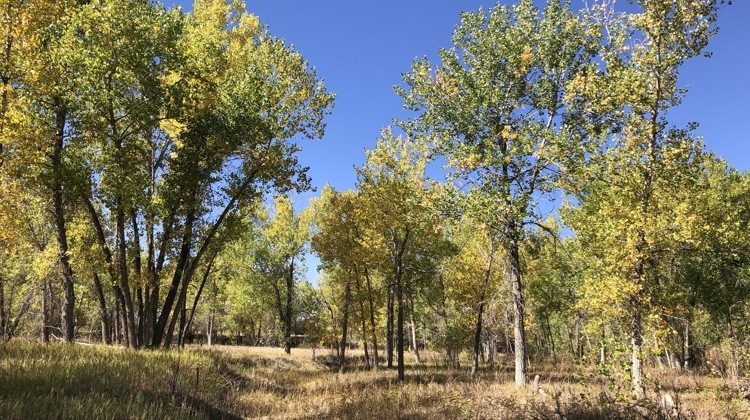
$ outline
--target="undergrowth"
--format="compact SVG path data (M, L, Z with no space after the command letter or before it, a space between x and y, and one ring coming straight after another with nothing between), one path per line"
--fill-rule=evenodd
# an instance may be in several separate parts
M146 350L136 351L113 347L13 342L0 344L0 418L144 418L304 418L419 419L423 418L536 419L685 419L750 418L750 403L724 379L696 372L667 371L654 373L647 398L637 401L629 398L617 378L592 368L586 369L569 362L532 364L529 377L540 376L538 383L521 390L514 388L512 376L512 360L501 360L495 370L484 369L472 378L467 369L455 369L433 364L407 364L406 382L400 384L393 369L368 370L363 367L361 355L354 351L345 371L340 373L331 355L319 353L314 361L310 350L294 349L289 357L281 349L236 347L194 348L180 351ZM674 403L665 407L664 398L668 393Z

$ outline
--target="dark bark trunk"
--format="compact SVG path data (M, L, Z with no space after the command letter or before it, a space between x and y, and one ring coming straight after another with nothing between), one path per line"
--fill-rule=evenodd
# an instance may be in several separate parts
M483 315L485 304L486 292L491 274L492 267L494 259L494 243L492 235L488 235L489 243L489 251L486 269L484 272L480 294L480 300L477 317L477 321L475 330L473 362L471 371L471 375L474 376L478 370L480 352Z
M358 297L357 302L359 305L359 311L362 330L362 340L364 347L366 369L370 370L372 367L370 356L368 339L367 322L365 307L363 298L363 294L361 282L361 278L359 274L359 270L355 267L353 271L357 297Z
M351 292L350 285L350 281L347 281L345 286L344 297L344 304L342 316L342 338L340 343L339 360L339 365L340 371L343 371L346 363L346 352L348 333L349 308Z
M631 335L632 357L632 366L631 370L633 390L637 399L644 398L644 390L642 384L642 361L641 357L643 340L642 337L643 331L641 310L642 302L642 291L638 290L631 294ZM635 265L634 286L637 288L641 287L641 283L644 270L644 263L643 258L638 258Z
M156 245L154 235L154 216L150 214L150 220L147 224L148 234L148 242L149 290L149 294L145 311L145 338L150 347L158 347L161 341L161 337L156 338L157 313L159 306L160 284L160 276L166 257L169 243L171 242L173 233L176 216L176 209L173 207L169 212L163 225L163 229L160 242L158 259L155 254Z
M31 296L28 296L26 300L22 305L17 315L14 320L10 324L6 326L5 339L8 340L12 338L15 334L15 332L23 316L27 313L31 306Z
M692 314L687 315L690 318L685 320L684 332L683 353L683 367L687 369L688 368L692 367L694 358L693 349L690 338L691 332L691 324L690 319Z
M210 260L207 266L203 277L195 297L190 311L190 315L183 329L182 334L183 338L186 335L192 323L202 292L211 272L212 267L217 254L214 254ZM213 315L213 309L212 312Z
M725 314L727 329L727 338L731 339L735 337L735 329L733 323L731 308L731 306L727 308L726 315Z
M386 338L387 368L393 368L394 350L394 317L395 309L393 284L389 284L387 290L387 309L386 332Z
M373 293L369 276L369 273L367 269L364 270L366 280L369 309L370 320L372 333L373 345L373 366L376 372L379 367L378 345L376 327L375 318L375 314L373 298Z
M122 202L117 202L118 208L116 212L116 230L119 248L119 254L118 258L120 287L123 294L126 319L126 326L129 338L128 345L131 348L138 348L139 345L136 332L135 314L129 281L129 275L127 263L127 244L125 236L125 214L122 208Z
M97 273L94 273L93 276L94 288L96 293L99 306L99 312L101 320L102 330L102 344L110 344L109 333L109 326L107 318L107 313L106 302L101 282Z
M397 354L398 376L399 381L405 381L404 351L404 315L403 311L404 307L403 302L403 290L401 270L401 266L399 266L399 272L397 276L397 304L398 302L397 311Z
M484 305L483 300L479 305L477 317L477 321L475 329L474 343L473 360L471 371L472 376L476 375L477 371L478 371L481 346L481 337L483 317Z
M120 344L123 344L128 347L131 347L130 342L131 338L127 327L127 315L124 309L124 296L119 286L115 285L113 288L118 305L118 319L120 336L122 337Z
M74 315L75 295L73 270L70 264L64 205L64 197L65 193L62 155L64 148L65 127L67 122L67 109L56 99L54 148L51 158L52 168L54 179L52 191L53 195L53 212L58 248L58 254L62 272L63 297L62 320L63 341L70 343L74 342L75 322Z
M180 317L183 311L184 306L186 302L186 297L188 285L187 281L183 280L180 289L178 298L177 303L174 308L174 311L170 320L168 328L166 334L164 338L164 348L166 349L170 348L172 342L177 321ZM179 336L178 338L178 345L179 343Z
M4 288L4 282L2 277L0 274L0 338L7 339L7 318L5 305Z
M51 284L49 280L45 279L44 282L42 300L42 311L43 325L42 329L43 341L45 343L49 343L51 334L51 314L53 310L52 307L51 288Z
M188 261L191 246L194 217L194 212L190 211L186 218L185 230L179 255L177 261L175 272L161 312L154 327L154 332L153 339L151 343L151 347L157 347L161 344L170 314L178 294L183 272Z
M546 316L545 318L548 335L552 353L553 361L555 363L557 362L556 355L556 350L553 333L551 327L550 323L549 316Z
M213 333L214 321L215 311L213 308L210 313L208 323L207 338L207 342L208 346L212 346L213 344Z
M398 246L396 258L396 277L397 309L397 350L398 378L400 382L405 380L404 340L404 287L403 283L404 271L404 262L403 260L410 234L408 227L405 231L403 240L400 244L394 239L394 243Z
M121 344L121 338L120 331L121 333L120 322L120 301L116 294L115 301L115 309L113 317L114 337L114 343Z
M134 272L134 279L137 304L137 317L138 319L136 332L139 345L144 345L144 301L143 292L144 286L142 281L143 277L141 253L140 240L140 235L136 209L134 206L131 210L131 223L133 227Z
M366 369L371 370L371 365L367 335L367 330L365 314L364 309L364 305L361 300L359 300L360 304L360 308L362 333L362 339L364 346L364 354L366 365Z

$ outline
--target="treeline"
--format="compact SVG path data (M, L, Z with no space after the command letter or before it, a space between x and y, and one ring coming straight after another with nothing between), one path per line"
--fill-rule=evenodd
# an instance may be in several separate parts
M641 2L639 13L619 13L600 3L578 12L555 0L542 9L529 1L462 14L451 48L439 51L439 62L417 59L396 90L413 116L384 131L357 172L356 190L336 191L328 187L304 209L295 208L292 192L310 187L294 157L296 137L319 137L332 98L299 55L268 34L255 17L221 1L199 1L188 15L144 2L64 4L59 14L34 13L37 2L13 2L16 20L8 19L2 140L2 204L2 328L5 338L22 331L47 338L57 330L67 342L84 335L135 346L183 344L187 336L230 337L244 344L335 347L341 367L352 344L364 349L367 367L396 366L403 381L405 352L427 348L445 353L445 362L457 366L460 352L472 352L472 374L502 353L514 357L516 385L524 386L530 359L570 357L618 366L625 362L635 396L643 396L643 362L687 368L714 359L714 369L745 369L750 361L739 349L748 342L750 179L707 151L693 133L697 125L675 126L667 117L685 94L676 77L683 62L706 52L722 2L679 0ZM310 251L319 257L321 276L316 287L304 281L304 258ZM271 207L263 204L270 191L277 197Z

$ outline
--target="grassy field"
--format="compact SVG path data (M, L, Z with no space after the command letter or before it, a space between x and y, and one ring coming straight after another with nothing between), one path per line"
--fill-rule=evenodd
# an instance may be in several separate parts
M497 370L484 370L473 379L466 369L449 369L439 365L440 355L424 354L425 363L407 365L406 383L397 383L395 370L366 371L359 362L359 354L353 351L348 371L341 373L333 365L333 356L327 351L318 350L315 362L311 350L294 348L290 357L280 349L236 347L193 348L181 351L135 351L111 347L56 344L52 345L15 341L0 344L0 418L20 419L67 418L305 418L414 419L431 418L585 419L608 418L635 419L651 418L750 419L750 402L733 381L692 372L658 371L650 380L648 399L636 402L625 397L624 379L569 363L531 365L530 376L540 375L539 389L518 390L513 386L511 361L502 360ZM668 393L675 402L673 410L663 410L661 402Z

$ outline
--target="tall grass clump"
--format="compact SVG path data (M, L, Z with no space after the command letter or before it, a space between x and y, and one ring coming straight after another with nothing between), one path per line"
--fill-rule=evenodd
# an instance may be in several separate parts
M34 342L13 341L0 345L0 418L210 418L226 414L234 408L222 399L226 382L222 378L225 364L218 355L203 352L153 351L136 351L114 347L59 344L42 345Z

